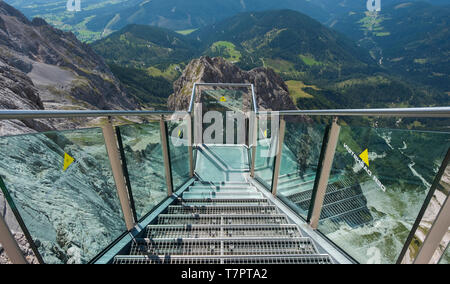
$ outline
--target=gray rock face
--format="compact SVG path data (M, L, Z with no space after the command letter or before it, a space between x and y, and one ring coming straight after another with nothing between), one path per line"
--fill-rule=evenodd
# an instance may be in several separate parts
M50 26L43 19L35 19L31 22L18 11L4 2L0 0L0 57L4 64L12 66L28 75L32 73L31 80L41 94L46 94L43 103L47 108L59 109L68 105L68 100L83 102L71 102L76 108L119 109L123 108L132 109L138 108L137 103L124 92L121 86L101 57L95 54L87 44L82 43L71 33L58 30Z
M179 79L174 82L174 94L169 97L168 103L169 109L176 110L187 110L190 102L191 95L193 84L201 82L208 83L250 83L254 84L257 103L261 110L292 110L297 109L289 95L288 88L282 79L273 70L265 68L258 68L248 71L244 71L232 64L221 58L217 58L201 57L190 62ZM251 98L244 98L244 104L248 105Z

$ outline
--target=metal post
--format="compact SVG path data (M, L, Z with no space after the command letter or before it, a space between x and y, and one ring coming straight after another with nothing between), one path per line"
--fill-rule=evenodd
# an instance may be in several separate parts
M447 196L432 225L426 236L424 241L414 261L415 264L426 264L433 263L433 256L438 249L444 237L447 233L449 229L450 225L450 195ZM449 161L450 160L446 159L446 165L442 165L445 167L444 173L439 177L439 185L444 187L444 179L448 179L450 174L450 166ZM447 247L447 244L444 245Z
M414 262L414 264L427 264L432 263L432 258L439 246L445 235L448 231L450 226L450 199L448 195L446 200L433 224L424 241L422 245Z
M340 131L340 127L338 124L338 117L334 118L330 129L328 133L327 143L325 147L323 147L324 151L321 155L323 158L319 167L318 179L315 185L314 191L315 195L311 201L312 208L310 208L309 216L310 225L313 229L317 229L327 188L336 149Z
M6 223L2 216L0 214L0 242L5 250L8 257L10 259L12 263L17 264L26 264L28 263L23 255L23 254L14 237L10 231L9 228Z
M118 195L124 216L126 226L129 231L133 229L135 225L135 221L133 217L133 212L131 208L128 192L126 185L125 178L122 165L119 154L117 138L116 138L113 126L111 117L109 117L107 123L103 127L103 132L105 143L115 182Z
M190 176L191 178L194 177L194 168L193 149L193 133L192 118L192 114L189 114L187 117L187 134L189 158L190 172Z
M436 212L435 204L431 203L432 200L435 195L438 188L442 188L443 192L450 189L445 189L449 186L444 182L444 179L450 177L450 148L449 148L445 157L433 182L424 201L421 209L413 225L408 237L398 258L397 264L404 264L413 263L417 257L416 253L409 252L409 250L418 230L419 230L420 225L423 221L425 215L432 218L436 221L438 216ZM425 238L430 232L432 231L427 231ZM442 205L441 208L442 209L444 205Z
M281 117L280 122L279 129L277 137L277 150L275 159L275 163L273 172L272 181L272 193L275 197L276 196L277 192L278 181L281 163L282 157L282 151L285 133L286 123L284 117Z
M161 138L161 142L163 154L165 171L166 182L168 190L168 196L171 196L173 193L173 183L171 171L170 157L168 139L168 135L167 126L163 116L161 116L160 123Z
M252 138L251 161L251 170L250 174L253 179L255 176L255 172L256 154L256 150L258 138L258 119L256 113L254 113L252 114L253 118L253 123L251 132L252 130L253 132Z

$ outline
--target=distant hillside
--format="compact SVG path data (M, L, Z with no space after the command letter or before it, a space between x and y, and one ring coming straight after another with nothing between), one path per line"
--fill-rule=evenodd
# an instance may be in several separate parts
M168 30L149 26L130 26L93 44L96 51L106 58L107 62L114 65L113 72L121 79L126 77L123 83L135 91L136 96L147 102L160 104L172 91L161 86L167 86L163 80L170 84L177 79L188 62L192 59L205 55L212 57L221 57L245 70L249 70L258 67L269 67L276 71L286 82L292 97L297 106L302 109L321 108L407 106L441 105L443 101L442 93L418 84L411 84L386 68L378 66L366 51L344 36L301 13L289 10L278 10L265 12L243 13L218 23L200 29L186 36L176 34ZM146 91L141 87L145 81ZM126 68L135 68L132 72Z
M157 27L140 25L129 25L121 30L112 34L105 38L95 42L91 45L95 51L106 59L110 66L113 72L127 88L128 92L139 99L140 102L144 105L161 109L167 108L166 104L168 96L173 92L172 84L181 74L186 64L193 58L199 54L194 41L187 37L167 29Z
M300 11L322 21L327 21L328 13L314 4L314 1L304 0L225 0L150 0L97 0L81 1L81 12L66 12L66 1L28 0L5 0L19 9L28 17L32 18L38 16L43 18L56 27L74 32L80 40L92 42L101 38L130 24L139 24L152 25L177 30L186 30L199 28L219 21L242 12L251 11L259 11L285 8Z
M102 40L92 43L94 50L113 63L121 66L147 68L156 65L168 65L181 62L186 61L195 56L196 50L192 41L187 37L167 29L150 26L138 25L133 24L125 27L119 31L112 34Z
M340 18L332 23L333 28L347 35L369 50L373 58L377 60L379 64L415 82L420 82L444 92L450 93L450 5L442 6L434 6L421 2L402 1L403 3L384 7L380 13L373 14L366 12L353 13Z
M346 38L331 30L304 14L290 10L279 10L253 13L243 13L225 20L219 23L198 30L190 35L206 50L207 55L229 57L245 70L262 65L271 67L287 78L293 79L298 78L304 78L310 76L316 78L320 76L327 79L352 74L358 72L370 72L370 66L374 64L365 51L359 48ZM230 57L234 51L235 59ZM214 48L215 44L222 48ZM230 43L227 48L226 42Z

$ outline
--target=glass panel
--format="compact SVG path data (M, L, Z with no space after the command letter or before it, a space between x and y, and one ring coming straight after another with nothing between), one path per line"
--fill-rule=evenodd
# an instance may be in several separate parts
M171 121L167 122L168 127L168 138L172 176L174 190L178 189L190 179L189 151L188 145L187 124L188 120L184 120L176 121Z
M212 145L204 145L197 149L198 153L196 167L196 173L202 180L213 182L246 182L245 176L249 169L248 154L248 150L245 146L235 145L220 146Z
M220 122L216 121L215 115L206 113L214 111L222 114L222 126L219 133L215 132L211 141L204 139L203 143L210 144L245 144L245 113L251 109L252 101L251 92L249 87L198 86L197 91L197 102L201 102L202 110L202 124L203 134L207 128L215 129ZM229 133L228 134L226 125L230 127L229 132L233 129L233 133ZM195 115L199 115L200 111L197 109L194 110ZM195 135L199 135L197 132Z
M278 123L272 121L271 117L264 116L260 116L257 121L258 125L258 134L255 157L255 177L268 188L271 189L275 158L277 149L277 141Z
M165 175L164 161L162 151L161 143L160 126L159 122L150 122L152 123L121 126L119 127L122 139L124 151L136 212L137 218L140 219L143 217L168 196Z
M310 124L298 122L291 122L287 121L281 161L277 192L277 196L281 199L300 215L306 219L308 212L316 175L322 145L325 132L325 126L317 124Z
M61 132L54 132L5 137L0 137L0 174L6 186L5 195L10 203L20 214L45 263L86 263L107 247L113 241L119 237L126 229L101 129L91 129ZM68 165L67 170L63 170L65 159ZM73 157L73 161L65 153Z
M448 245L446 250L442 256L440 262L439 260L439 264L450 264L450 244Z
M420 210L441 163L450 145L450 133L427 132L354 127L342 127L337 148L336 156L334 161L332 179L328 187L318 229L357 260L362 263L395 263Z

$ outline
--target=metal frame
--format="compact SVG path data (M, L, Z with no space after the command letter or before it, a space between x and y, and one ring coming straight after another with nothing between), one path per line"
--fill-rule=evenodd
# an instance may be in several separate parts
M161 143L162 147L165 170L165 172L166 182L168 190L168 196L171 196L173 193L173 183L171 166L170 161L170 156L168 140L168 133L167 124L165 121L163 116L161 116L160 121L160 125Z
M8 191L4 182L1 176L0 177L0 188L3 192L4 196L8 203L25 237L30 245L31 248L39 264L43 264L44 262L42 257L26 225L15 204L14 205L14 201L11 196L9 191Z
M450 196L447 197L437 216L420 249L419 252L414 261L414 264L431 264L433 256L438 249L442 240L447 233L449 229L450 225Z
M338 141L339 137L340 130L340 126L338 124L338 118L334 118L329 131L328 134L326 146L321 149L326 151L320 154L323 158L319 163L319 173L316 177L316 181L314 186L312 200L310 209L308 213L308 220L310 225L313 229L317 229L327 188L332 166Z
M12 263L17 264L26 264L28 263L25 258L23 254L14 237L10 231L8 226L3 218L0 213L0 242L5 250L8 257L11 261Z
M134 220L138 221L137 213L134 200L131 183L129 176L128 168L126 160L121 133L120 129L121 128L117 127L115 128L116 132L117 140L122 163L122 166L123 170L129 197L130 199L130 203L131 209L133 213Z
M275 160L274 168L272 178L271 191L274 196L276 196L277 192L278 182L281 163L282 157L282 151L285 133L286 126L286 122L283 116L280 119L279 125L279 129L277 137L277 150Z
M323 110L309 110L301 111L293 110L274 112L258 112L253 84L231 84L195 83L193 89L190 106L188 112L162 111L70 111L0 110L0 120L25 119L70 118L95 117L107 117L108 121L103 130L105 142L121 204L128 230L134 229L135 219L130 203L131 198L126 183L126 175L119 154L118 143L111 120L113 117L128 116L144 117L153 116L160 116L161 136L166 168L166 176L169 196L173 191L167 135L167 125L163 117L164 115L181 114L185 113L191 115L195 97L195 89L197 85L214 86L225 86L246 87L251 86L253 103L253 108L256 114L268 114L275 113L285 116L295 115L300 116L304 115L315 116L364 116L387 117L435 117L446 118L450 117L450 107L417 108L403 109L399 108L385 109ZM339 132L339 127L335 118L324 153L320 176L317 182L317 193L311 213L310 226L316 229L324 198L320 196L325 193ZM443 234L447 232L450 212L450 204L448 196L433 225L414 263L428 263L442 239ZM12 208L40 263L43 263L42 259L34 245L28 231L16 209ZM1 224L0 238L5 242L11 242L11 233L4 229L4 220L0 220ZM252 177L254 174L256 141L252 147ZM16 250L16 255L9 258L19 257L14 262L21 262L16 243L11 250ZM190 155L191 175L193 171L193 162L192 149L190 149ZM254 131L257 130L257 119L255 115ZM257 141L257 135L254 135L253 140ZM442 178L438 176L437 183ZM12 254L8 248L7 253ZM424 206L428 205L425 200Z
M189 162L190 172L190 176L191 178L194 177L194 173L195 169L194 167L193 142L193 127L192 122L193 124L192 115L193 114L189 114L187 120L188 118L187 125L188 129L187 130L188 134L187 132L188 137L187 138L188 142Z
M136 220L134 218L134 214L130 202L131 199L129 195L125 180L125 177L121 160L120 159L117 138L115 134L114 129L112 123L112 119L113 118L109 117L107 123L102 127L103 131L103 134L107 151L118 195L124 217L125 222L128 232L134 228Z
M444 202L435 218L430 230L426 233L426 237L413 261L414 264L425 264L432 263L432 259L434 255L438 250L440 245L450 226L450 195L447 196ZM450 172L450 149L449 149L442 163L438 173L430 189L417 218L412 228L399 257L397 263L407 263L406 254L411 243L419 226L438 187L442 186L444 176L446 172Z

